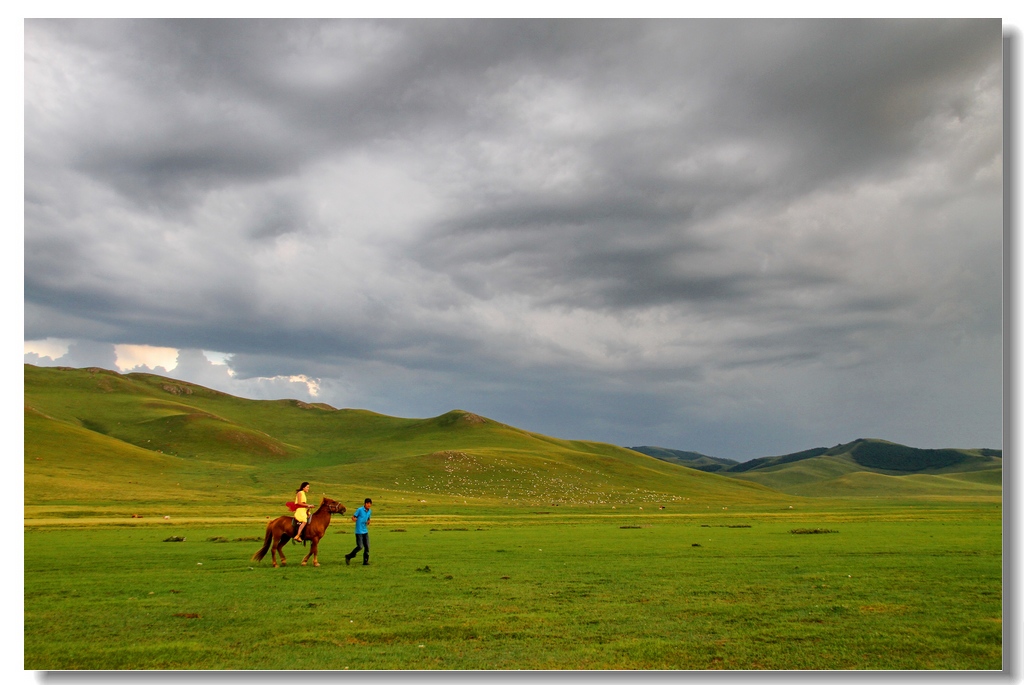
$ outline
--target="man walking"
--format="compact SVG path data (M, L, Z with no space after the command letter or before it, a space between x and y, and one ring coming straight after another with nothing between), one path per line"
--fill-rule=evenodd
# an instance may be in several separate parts
M349 554L345 555L345 561L346 565L350 564L352 558L356 556L361 548L363 551L363 565L369 565L369 552L368 525L371 515L372 499L366 498L363 506L354 512L352 519L355 523L356 546Z

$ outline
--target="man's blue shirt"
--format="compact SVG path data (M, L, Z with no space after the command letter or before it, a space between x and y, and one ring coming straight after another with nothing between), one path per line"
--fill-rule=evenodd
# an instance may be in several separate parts
M356 510L352 517L356 520L355 531L356 534L368 534L367 523L371 516L371 511L364 506Z

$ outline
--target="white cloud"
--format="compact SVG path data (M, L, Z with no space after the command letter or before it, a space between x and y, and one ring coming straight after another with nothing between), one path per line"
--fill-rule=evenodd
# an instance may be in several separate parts
M160 367L168 371L173 370L177 364L178 350L174 348L160 347L145 345L132 345L120 344L115 346L115 352L117 356L117 366L119 370L124 371L144 366L153 369Z
M54 360L66 354L69 346L73 342L72 340L53 338L49 338L42 340L38 340L24 341L24 351L26 355L34 354L41 358L44 357Z
M287 380L291 383L300 383L305 385L310 396L315 397L319 396L320 390L319 379L310 378L304 375L296 375L294 376L289 376Z

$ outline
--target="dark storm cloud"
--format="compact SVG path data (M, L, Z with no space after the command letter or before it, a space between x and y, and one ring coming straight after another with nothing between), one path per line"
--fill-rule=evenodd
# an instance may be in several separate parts
M987 378L1000 330L1001 112L1001 24L989 20L665 21L535 20L485 21L30 20L26 22L25 136L25 336L180 348L183 372L232 384L279 376L287 390L316 375L324 401L423 415L461 406L485 414L488 408L566 430L549 432L637 443L655 438L625 437L631 424L670 440L675 433L722 434L728 424L782 437L808 407L772 402L765 378L819 407L810 383L830 383L859 365L927 378L955 355L963 378ZM201 348L228 354L232 371L202 361ZM758 442L750 431L731 446ZM985 404L998 412L998 387ZM957 357L968 340L978 354ZM624 413L602 407L644 407Z
M106 180L134 200L171 195L176 202L226 183L257 180L291 172L313 160L376 139L419 134L434 129L445 135L475 122L465 113L475 99L504 86L517 75L512 72L492 83L491 68L512 70L517 59L537 60L534 48L543 44L548 55L560 54L556 36L579 34L582 28L564 23L564 31L552 31L542 22L339 22L218 20L32 21L28 31L88 53L102 73L104 90L88 119L77 119L74 125L91 128L91 136L68 140L74 168Z
M750 59L740 85L728 98L736 105L722 110L742 112L747 126L754 124L767 133L781 134L798 144L793 171L803 182L823 174L842 177L902 163L919 141L915 127L925 119L944 111L957 111L964 105L979 71L992 64L1000 48L992 38L997 22L981 21L962 23L937 20L877 21L846 20L799 23L771 22L779 31L747 25L766 38L760 45L770 52L770 59Z
M672 42L637 43L633 53L606 72L610 50L598 39L585 46L599 56L591 62L579 61L570 83L579 85L587 102L628 102L631 96L665 108L666 116L649 126L624 126L596 136L535 135L531 141L576 155L586 169L584 182L568 192L543 188L516 192L492 182L494 170L483 168L461 197L464 206L480 208L429 235L415 248L427 265L452 274L480 295L479 270L504 273L486 279L491 288L532 290L576 281L578 295L556 295L556 299L583 306L634 307L661 303L742 298L749 301L755 292L782 282L769 278L752 287L751 265L735 261L726 272L664 268L674 255L687 256L716 247L693 235L693 226L739 206L767 212L814 188L853 183L866 177L889 178L916 158L908 153L921 146L921 126L928 118L952 112L959 118L981 71L999 58L992 22L847 22L710 22L712 29L683 24ZM640 261L630 244L649 245L650 254ZM820 272L790 273L793 279L825 278ZM626 67L629 63L644 64L638 80ZM729 51L720 50L722 41L731 39ZM735 243L717 245L734 251ZM644 50L653 43L656 55Z
M654 194L666 161L720 139L781 137L793 159L778 187L828 175L845 175L901 157L912 143L912 129L936 104L929 86L966 73L999 55L991 22L743 22L673 23L575 21L445 22L173 21L127 21L33 22L29 31L46 31L50 39L85 50L108 73L89 119L75 122L91 128L91 136L70 141L75 168L104 178L132 198L206 189L234 181L254 180L291 172L312 159L376 139L426 134L451 139L475 130L495 135L517 124L486 100L504 94L525 78L537 76L573 85L598 99L652 99L674 107L672 119L656 127L630 127L583 143L600 169L617 168L607 181ZM719 203L735 201L741 178L720 189ZM714 168L693 189L702 197L715 188ZM954 90L942 106L957 107ZM762 194L774 194L778 188L757 186ZM667 182L662 190L678 190L678 183Z

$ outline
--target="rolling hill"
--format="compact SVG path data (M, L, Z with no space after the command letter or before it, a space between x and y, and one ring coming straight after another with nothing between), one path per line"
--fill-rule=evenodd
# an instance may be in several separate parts
M750 482L757 482L784 493L805 496L903 496L936 495L962 496L985 495L998 496L1001 492L1002 451L987 449L920 449L876 439L859 439L831 448L820 447L785 455L758 458L717 468L716 473ZM659 448L647 448L646 454L664 459ZM726 460L704 457L718 463Z
M263 401L242 399L204 387L151 374L122 374L98 368L78 369L25 365L25 505L38 515L94 515L131 510L149 514L175 506L187 512L230 505L242 512L264 512L269 505L278 510L302 480L313 482L313 491L353 502L368 494L403 506L461 504L513 506L673 504L690 507L744 503L769 505L781 497L765 486L685 468L623 448L601 443L562 440L522 430L458 409L430 419L408 419L293 400Z
M670 462L707 472L721 472L741 463L732 459L717 458L694 452L677 450L660 447L646 446L638 446L629 448L640 453Z

